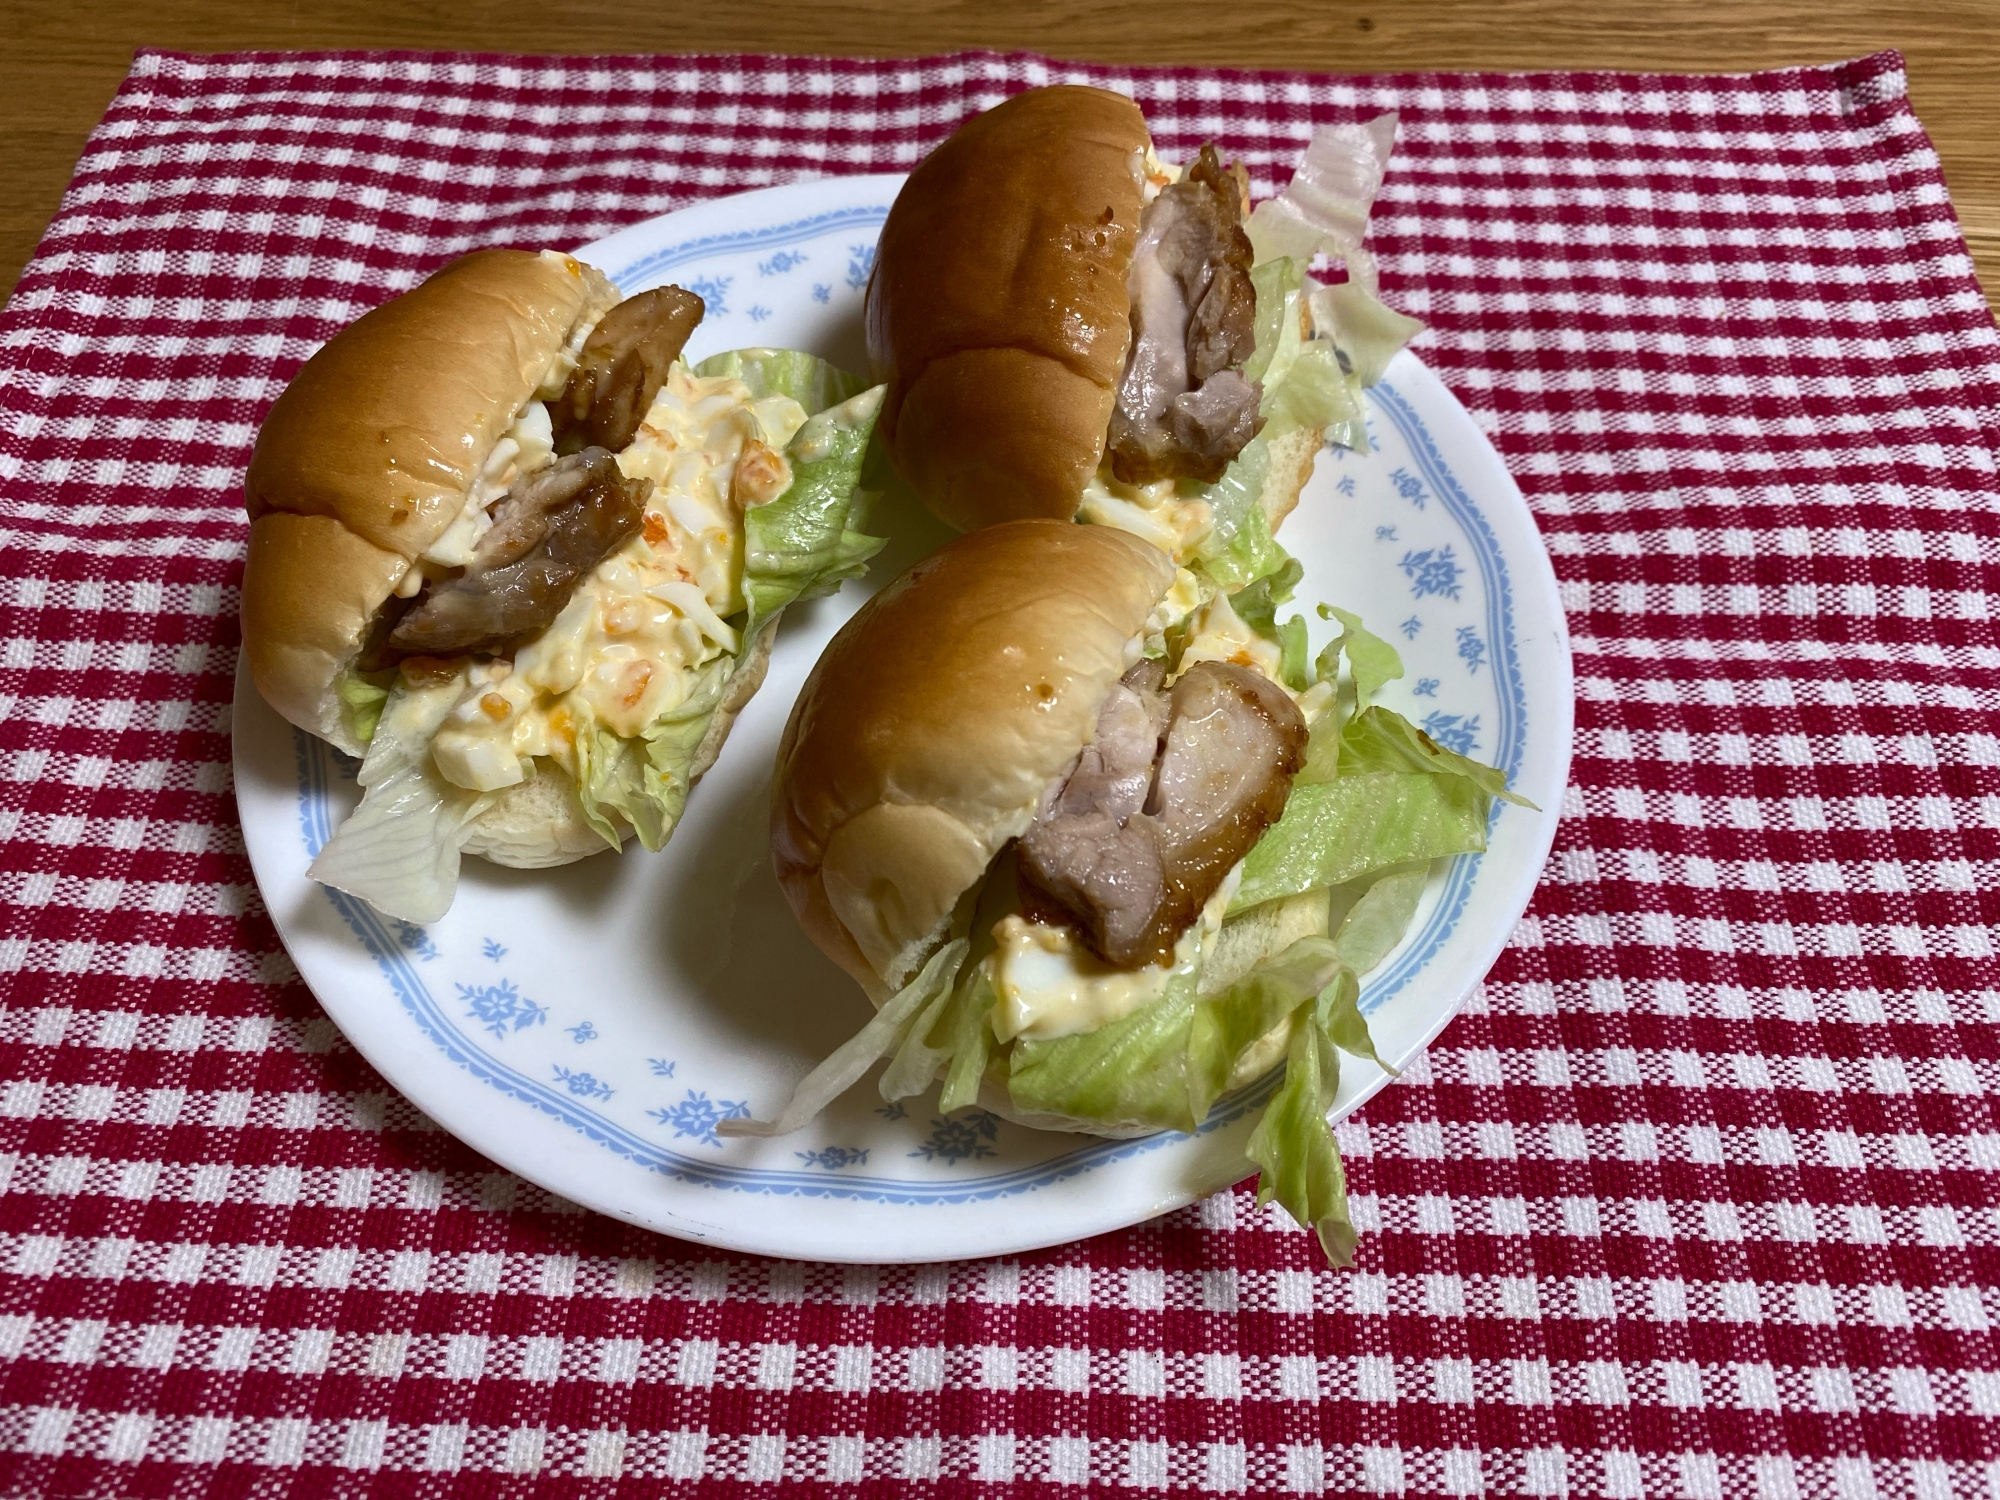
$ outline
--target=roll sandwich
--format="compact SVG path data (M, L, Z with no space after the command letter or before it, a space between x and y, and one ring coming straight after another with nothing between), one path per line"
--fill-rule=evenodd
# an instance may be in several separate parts
M560 865L637 841L658 849L764 672L777 617L790 601L835 589L881 545L860 532L856 485L882 393L806 354L745 350L688 368L680 354L705 310L695 294L667 286L626 299L602 272L564 254L490 249L467 255L348 326L308 360L265 416L245 481L250 533L241 604L244 652L259 693L292 724L359 758L363 801L318 854L309 873L405 921L432 921L451 905L462 854L526 869Z
M1341 634L1307 662L1304 620L1274 618L1297 565L1178 619L1169 599L1177 570L1169 555L1120 529L1030 518L960 536L884 589L837 633L796 702L779 750L770 816L774 871L806 934L857 982L878 1011L767 1119L724 1122L726 1134L779 1134L800 1127L885 1058L879 1089L889 1101L940 1087L940 1109L986 1108L1027 1126L1117 1137L1198 1129L1220 1098L1284 1071L1248 1144L1261 1186L1344 1262L1354 1242L1328 1113L1338 1086L1340 1052L1374 1055L1359 1005L1360 979L1401 940L1436 861L1484 849L1493 799L1512 798L1500 773L1441 747L1374 698L1402 669L1394 649L1336 610Z
M971 119L919 164L897 196L883 229L866 297L868 347L877 378L886 383L881 436L898 472L941 519L961 530L1027 517L1082 520L1131 530L1167 552L1185 569L1184 596L1238 588L1282 565L1272 537L1298 499L1323 444L1366 448L1361 392L1421 325L1381 304L1362 236L1393 145L1395 117L1319 131L1290 185L1251 212L1246 172L1207 144L1184 166L1160 161L1138 105L1123 95L1084 86L1031 89ZM1337 262L1344 280L1323 285L1306 273L1317 256Z

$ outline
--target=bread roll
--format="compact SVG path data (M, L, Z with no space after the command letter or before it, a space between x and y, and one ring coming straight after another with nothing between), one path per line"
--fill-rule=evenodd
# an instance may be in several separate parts
M1137 105L1121 94L1063 85L1025 92L970 120L920 164L898 196L882 231L866 303L870 359L888 387L880 429L897 468L941 519L962 530L1022 517L1069 519L1100 460L1130 337L1127 273L1137 235L1149 134Z
M1119 530L1045 520L1001 524L955 540L889 585L847 623L824 652L795 705L778 754L771 817L773 867L793 909L810 937L878 1000L903 985L942 936L961 897L979 883L999 850L1028 826L1040 797L1092 736L1102 700L1133 659L1150 615L1175 575L1168 556Z

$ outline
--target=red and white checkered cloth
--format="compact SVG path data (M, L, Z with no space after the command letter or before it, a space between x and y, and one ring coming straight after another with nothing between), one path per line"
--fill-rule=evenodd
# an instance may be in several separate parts
M10 1495L764 1493L763 1485L885 1496L1183 1489L1449 1495L1929 1497L2000 1490L2000 966L2000 663L1992 615L2000 572L2000 348L1896 56L1745 78L1423 76L1365 80L1073 66L992 54L900 62L329 56L192 58L142 53L0 324L0 1409L0 1491ZM1580 699L1575 776L1542 890L1483 991L1412 1072L1342 1130L1362 1242L1356 1271L1326 1272L1309 1238L1238 1191L1129 1232L1013 1261L877 1271L727 1258L593 1217L491 1168L389 1093L328 1024L281 951L252 885L230 793L228 723L243 535L238 484L260 413L305 355L352 316L477 244L571 245L699 197L812 174L905 168L963 116L1024 85L1072 77L1133 91L1171 154L1216 137L1270 191L1316 124L1402 110L1400 148L1372 231L1390 300L1430 322L1420 348L1492 435L1540 517L1570 611Z

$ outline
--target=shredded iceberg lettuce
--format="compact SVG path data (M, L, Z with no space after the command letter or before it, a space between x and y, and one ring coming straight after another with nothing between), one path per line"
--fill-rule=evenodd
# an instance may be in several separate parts
M752 636L789 603L833 593L846 579L863 575L868 562L887 542L857 530L853 510L864 462L885 388L875 387L811 415L786 450L793 469L792 483L778 499L745 512L745 559L743 589L750 611L745 633Z
M910 982L879 1011L853 1038L841 1045L799 1083L787 1105L773 1120L735 1119L717 1123L720 1134L734 1136L773 1136L791 1133L808 1122L855 1083L880 1059L899 1053L922 1018L934 1013L936 1003L951 996L953 983L969 945L963 937L941 947Z
M350 667L342 669L336 680L335 692L342 705L342 714L345 726L356 741L365 747L372 740L389 693L389 682L378 682ZM371 674L378 677L392 677L393 674Z
M767 347L736 350L714 355L696 366L694 373L704 377L732 376L743 381L757 398L780 394L798 402L810 416L850 400L868 388L868 380L803 351Z
M1303 1005L1292 1015L1282 1084L1267 1105L1244 1151L1259 1170L1257 1201L1260 1206L1275 1200L1301 1225L1314 1230L1329 1263L1339 1268L1351 1265L1358 1238L1348 1214L1343 1164L1328 1117L1339 1089L1338 1052L1312 1011Z
M1359 383L1343 369L1332 341L1306 335L1303 303L1308 283L1302 262L1283 257L1254 266L1251 276L1256 295L1256 342L1243 373L1263 384L1260 411L1265 425L1213 483L1184 486L1185 496L1206 501L1214 518L1211 530L1195 550L1194 565L1220 588L1238 590L1283 564L1286 556L1273 539L1262 497L1269 477L1273 445L1302 429L1317 429L1332 441L1365 450L1366 438Z
M1390 309L1378 299L1375 262L1362 245L1372 206L1385 178L1398 118L1390 112L1365 123L1323 127L1313 136L1301 165L1285 188L1253 210L1247 228L1257 259L1288 257L1305 267L1320 253L1344 263L1347 281L1313 289L1309 301L1316 331L1330 338L1344 356L1346 368L1364 387L1379 380L1391 357L1423 329L1421 322Z
M1386 176L1398 121L1397 114L1389 111L1364 124L1352 123L1321 127L1314 134L1293 177L1277 196L1258 205L1246 226L1257 260L1286 255L1307 262L1317 253L1346 257L1360 250L1375 199Z

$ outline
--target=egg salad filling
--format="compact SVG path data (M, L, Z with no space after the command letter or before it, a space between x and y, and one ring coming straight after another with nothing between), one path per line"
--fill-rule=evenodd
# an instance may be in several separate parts
M803 406L785 394L757 397L736 375L698 376L676 365L647 413L634 441L617 459L622 473L654 483L642 529L584 579L554 623L508 659L464 663L458 667L460 693L432 741L435 767L449 783L472 791L496 791L527 779L537 758L546 758L574 777L578 775L577 736L599 726L624 739L638 736L652 721L686 701L704 666L741 650L741 632L726 621L745 609L742 587L745 512L782 494L793 478L784 451L808 419Z
M802 352L762 349L719 355L693 368L675 363L616 464L624 480L648 482L640 525L576 583L552 622L505 654L405 658L386 685L366 684L379 714L359 776L364 800L315 859L310 874L406 921L432 921L451 905L462 851L513 789L555 776L608 849L633 836L655 850L672 834L691 786L720 746L717 714L756 683L736 672L760 650L784 608L859 575L882 542L859 531L860 473L882 392ZM493 524L494 504L519 477L549 463L547 410L531 401L493 452L455 525L411 572L434 576L459 565Z

